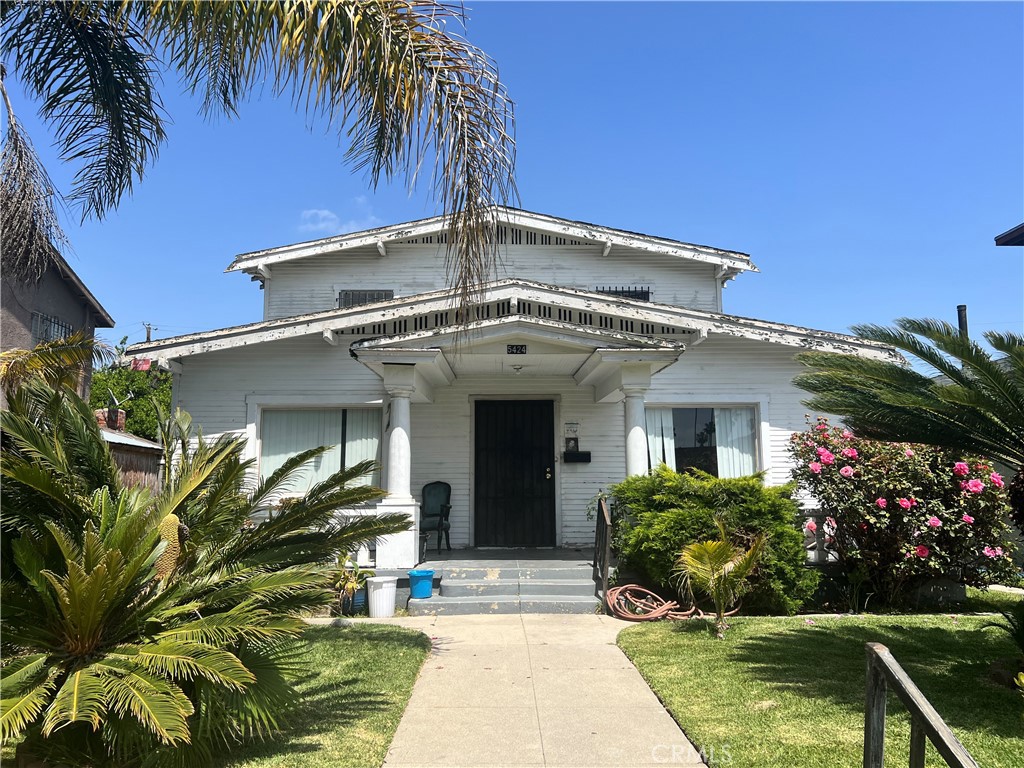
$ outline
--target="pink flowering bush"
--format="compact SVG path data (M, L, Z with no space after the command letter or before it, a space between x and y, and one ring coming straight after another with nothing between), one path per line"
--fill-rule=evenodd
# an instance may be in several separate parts
M818 419L807 431L792 435L790 450L795 461L794 478L819 504L828 521L825 527L827 547L834 553L848 580L887 604L898 604L911 589L932 578L944 577L970 586L982 586L1009 578L1014 574L1005 520L1008 510L1005 483L989 462L955 455L929 446L888 443L861 439L848 430L830 426L826 419ZM824 461L824 457L843 456L843 463Z

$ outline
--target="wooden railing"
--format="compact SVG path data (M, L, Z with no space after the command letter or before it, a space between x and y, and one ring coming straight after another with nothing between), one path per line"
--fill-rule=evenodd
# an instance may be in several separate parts
M611 555L611 545L612 525L609 507L606 499L602 498L598 500L597 521L595 532L594 559L593 577L600 586L600 597L604 600L607 593L609 571Z
M864 756L863 768L882 768L884 759L885 724L887 688L890 684L894 691L911 715L910 755L909 768L925 768L925 737L931 741L936 750L950 768L978 768L978 765L884 645L877 643L867 643L867 685L865 719Z

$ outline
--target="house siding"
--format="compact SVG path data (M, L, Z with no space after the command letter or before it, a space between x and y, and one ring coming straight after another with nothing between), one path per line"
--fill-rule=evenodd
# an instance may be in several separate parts
M434 402L411 405L412 492L417 498L423 485L439 479L452 484L452 546L468 546L472 543L473 403L478 399L550 398L555 401L555 473L559 542L563 546L589 546L595 526L585 515L590 498L625 475L624 442L624 409L622 403L594 403L592 387L578 387L570 377L465 376L448 387L436 387ZM227 433L256 435L252 417L259 403L271 401L276 405L386 405L381 379L350 356L347 346L332 346L317 338L274 342L189 357L183 363L183 374L176 377L175 400L210 437ZM647 405L754 404L760 408L765 450L762 462L769 465L768 483L781 484L789 479L788 441L791 432L804 426L803 394L790 383L799 368L793 359L794 349L756 341L714 336L687 351L678 362L653 377ZM593 454L590 464L563 464L560 459L566 421L580 423L580 448ZM249 445L250 455L257 455L257 445Z
M573 246L501 245L497 278L516 278L590 291L598 287L650 287L652 301L672 305L711 311L721 311L721 291L715 276L715 265L619 247L612 248L608 256L603 256L601 246L589 245ZM265 282L265 321L336 308L338 290L395 290L395 296L408 296L449 287L443 244L387 244L387 255L382 257L373 247L351 249L327 256L318 256L272 265L270 279Z

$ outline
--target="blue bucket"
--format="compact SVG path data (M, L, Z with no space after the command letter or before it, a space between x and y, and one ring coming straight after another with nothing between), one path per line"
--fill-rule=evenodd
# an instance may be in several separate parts
M416 599L424 599L432 597L432 591L434 572L433 570L421 569L423 570L411 570L408 572L410 587L410 597Z

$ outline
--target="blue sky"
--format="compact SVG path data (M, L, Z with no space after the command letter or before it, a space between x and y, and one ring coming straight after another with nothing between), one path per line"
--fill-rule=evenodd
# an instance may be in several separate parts
M841 332L862 321L887 324L899 316L956 318L956 304L969 304L972 334L994 329L1024 332L1024 248L995 248L992 237L1024 221L1024 3L479 3L469 3L468 37L497 60L503 80L517 104L518 180L522 208L748 253L763 273L742 275L725 291L726 312ZM401 180L369 190L367 180L341 163L344 146L323 124L312 123L286 100L254 97L235 121L204 121L172 76L161 90L170 117L169 140L146 178L107 220L79 225L73 211L66 228L74 246L71 263L118 322L106 338L144 339L143 321L154 324L156 338L260 320L262 295L246 276L222 271L237 253L436 214L425 184L410 195ZM60 165L33 110L14 85L15 105L59 187L68 189L75 168Z

